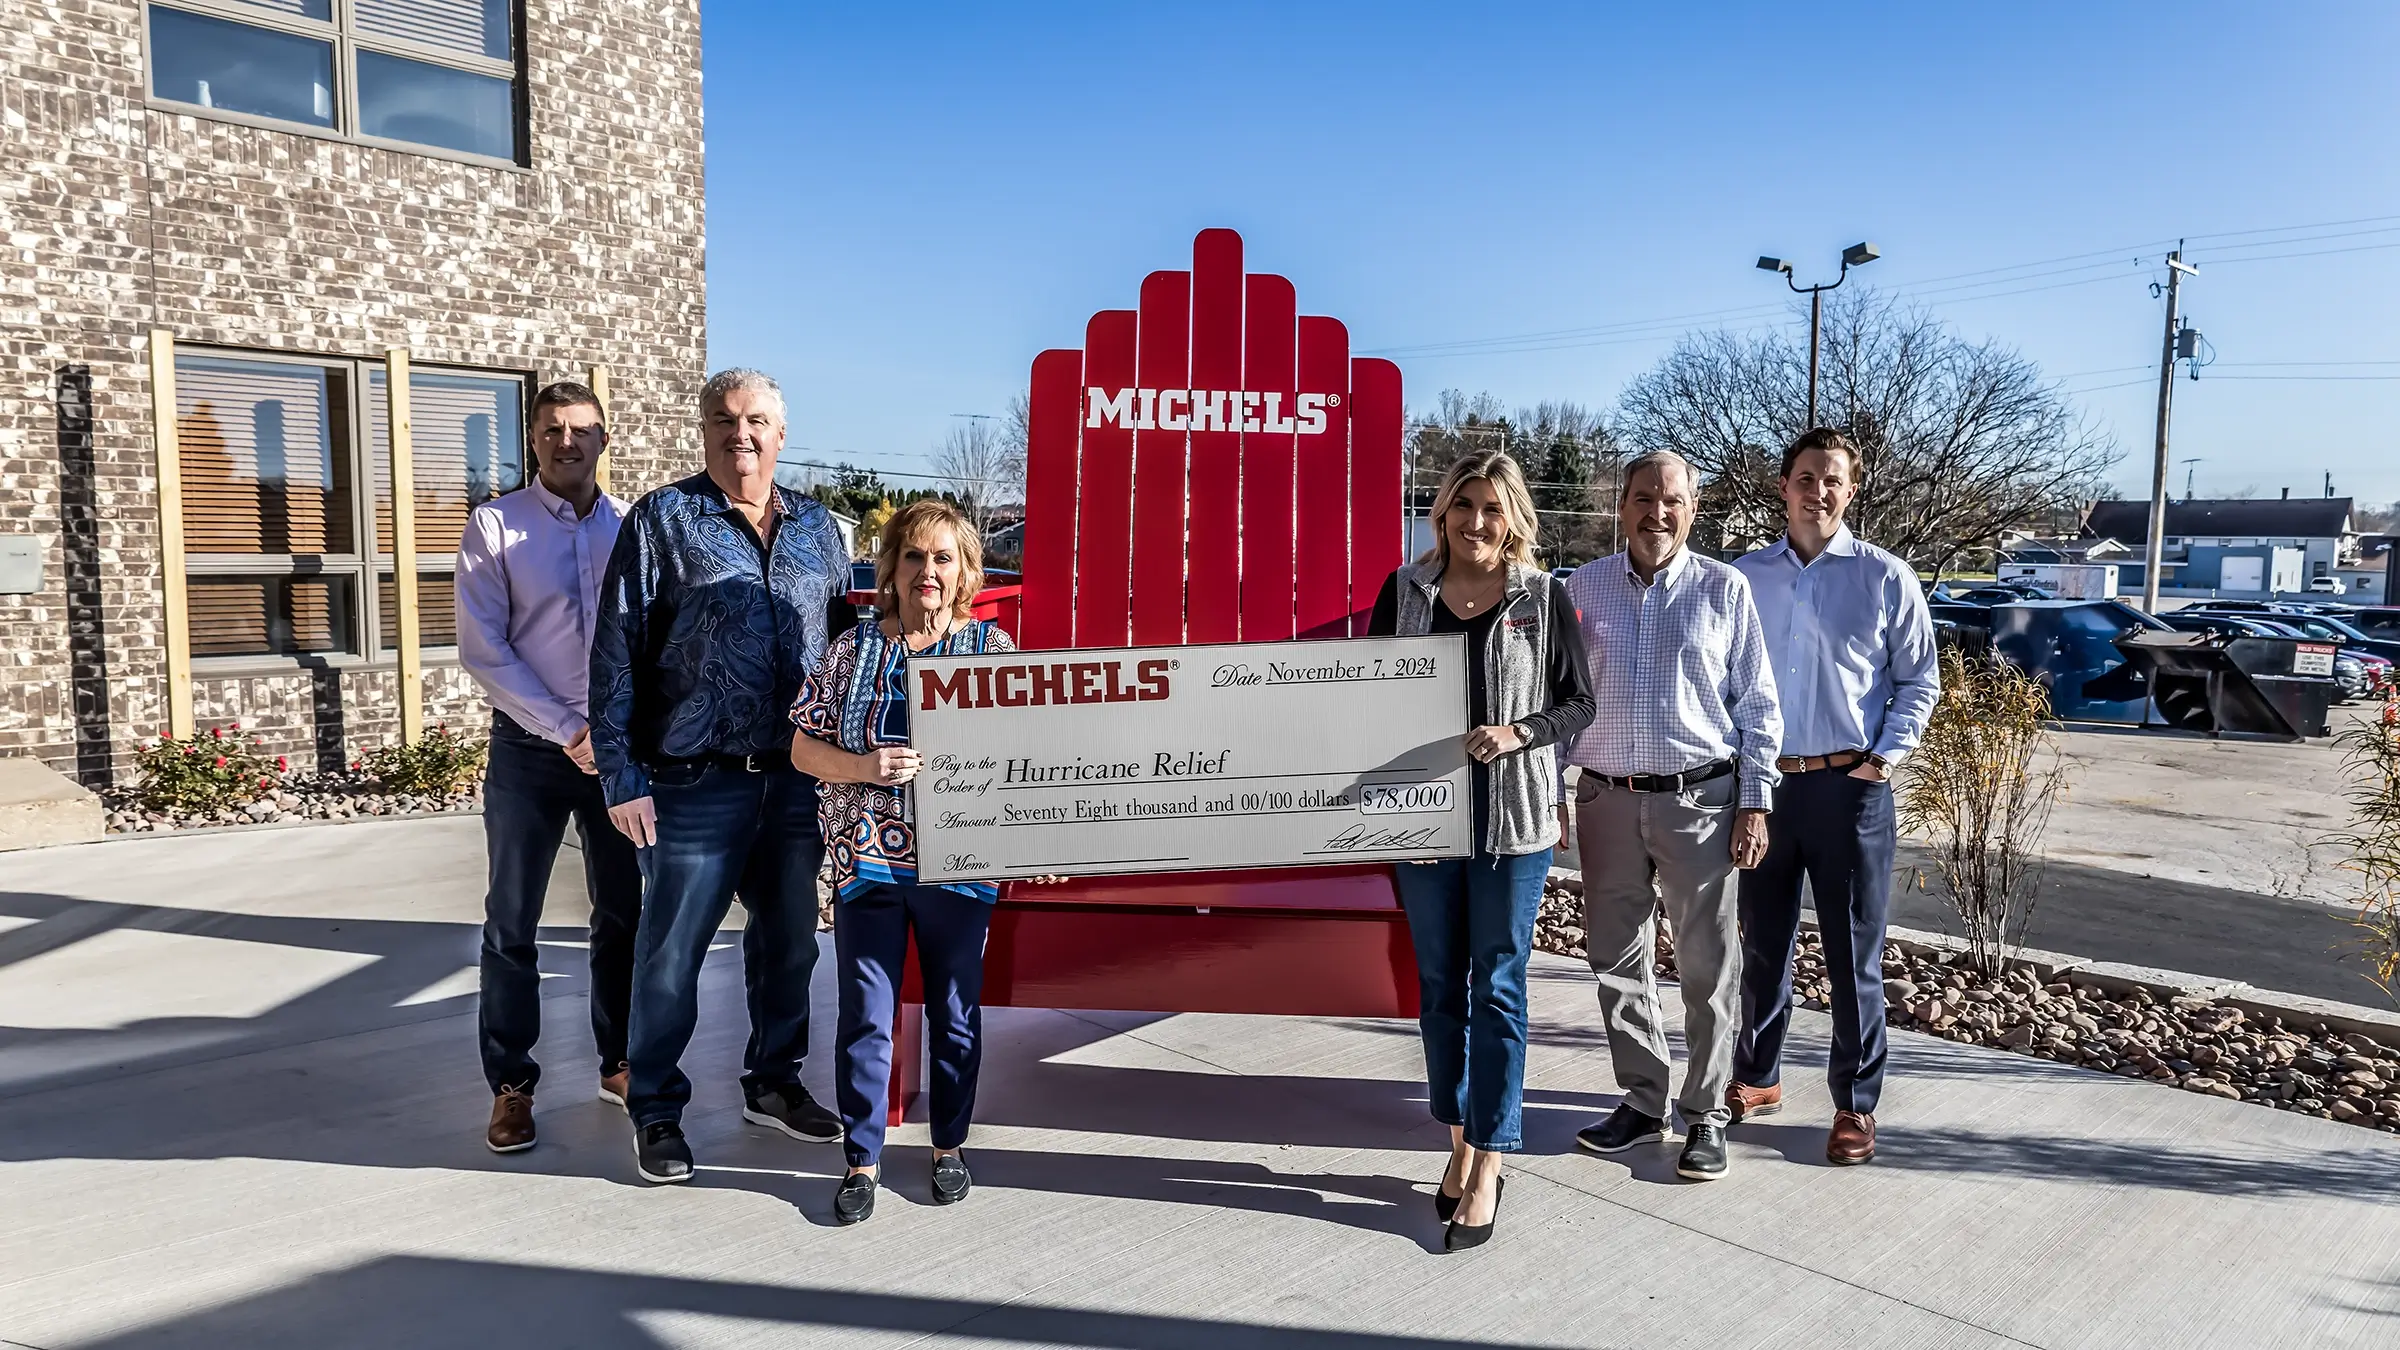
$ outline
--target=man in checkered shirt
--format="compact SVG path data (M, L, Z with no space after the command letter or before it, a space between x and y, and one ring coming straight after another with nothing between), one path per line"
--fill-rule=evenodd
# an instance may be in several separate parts
M1623 1102L1609 1118L1578 1133L1583 1148L1611 1154L1665 1138L1671 1064L1653 972L1654 907L1663 903L1674 937L1690 1061L1678 1104L1687 1131L1677 1173L1700 1181L1724 1176L1726 1104L1738 1010L1739 956L1735 870L1756 867L1766 852L1781 723L1763 631L1746 578L1731 566L1692 554L1685 546L1697 505L1697 476L1679 455L1653 451L1627 465L1619 506L1628 549L1579 568L1567 582L1587 649L1599 714L1568 752L1582 771L1576 791L1576 832L1584 881L1587 958L1594 970Z

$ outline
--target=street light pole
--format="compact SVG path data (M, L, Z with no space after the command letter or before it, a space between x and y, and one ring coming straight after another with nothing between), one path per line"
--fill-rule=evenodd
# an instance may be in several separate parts
M1805 431L1818 426L1817 414L1822 310L1822 293L1840 287L1852 266L1862 266L1880 257L1880 251L1871 243L1862 241L1843 251L1840 270L1835 281L1804 288L1797 286L1791 263L1775 258L1762 256L1757 261L1757 268L1782 274L1793 293L1808 294L1811 302L1807 409Z

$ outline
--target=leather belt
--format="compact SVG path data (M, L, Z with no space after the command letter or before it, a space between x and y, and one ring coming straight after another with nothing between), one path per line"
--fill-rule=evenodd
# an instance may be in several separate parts
M1820 756L1785 756L1776 760L1779 772L1788 773L1814 772L1829 769L1847 769L1864 762L1868 756L1867 751L1843 750Z
M1673 774L1640 774L1624 776L1613 776L1586 769L1579 779L1579 796L1581 782L1595 782L1638 793L1679 793L1693 786L1734 773L1738 763L1732 759L1726 759Z

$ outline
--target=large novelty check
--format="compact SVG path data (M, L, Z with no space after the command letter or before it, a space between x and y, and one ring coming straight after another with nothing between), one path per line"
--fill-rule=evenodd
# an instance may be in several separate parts
M908 667L912 740L926 761L913 787L920 874L927 881L1208 870L1467 856L1473 851L1470 772L1461 741L1467 727L1466 642L1452 636L914 657Z

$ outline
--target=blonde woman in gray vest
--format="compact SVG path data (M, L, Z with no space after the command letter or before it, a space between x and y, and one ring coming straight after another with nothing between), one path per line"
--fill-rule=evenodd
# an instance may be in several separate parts
M1398 891L1410 925L1420 978L1421 1026L1432 1115L1451 1129L1451 1155L1434 1201L1447 1252L1483 1245L1494 1231L1503 1188L1501 1156L1520 1150L1522 1089L1528 1013L1526 973L1543 886L1559 836L1556 744L1577 734L1593 720L1594 704L1575 612L1557 580L1534 563L1538 521L1522 471L1506 452L1488 451L1466 454L1446 471L1431 507L1435 545L1388 578L1375 604L1368 632L1377 636L1461 633L1467 636L1470 728L1463 741L1472 770L1475 853L1469 858L1397 865Z

